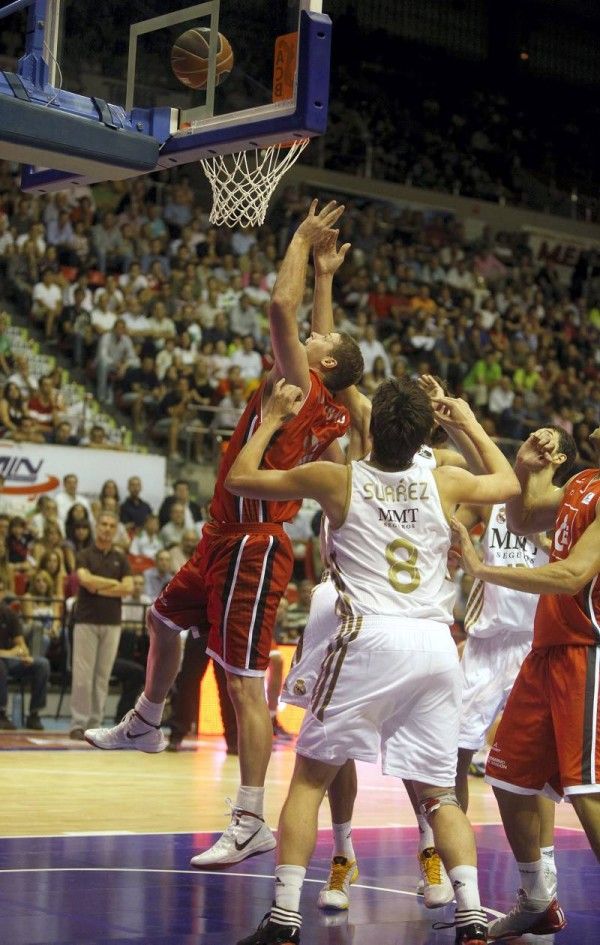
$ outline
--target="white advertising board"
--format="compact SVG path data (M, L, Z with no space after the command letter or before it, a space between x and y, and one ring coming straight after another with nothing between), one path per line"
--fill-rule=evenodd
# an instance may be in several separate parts
M112 479L117 483L122 500L127 494L127 479L137 474L143 482L142 497L156 510L165 496L166 460L164 456L123 451L101 450L91 448L58 446L33 443L16 443L6 440L0 440L0 475L6 480L0 497L3 511L21 514L30 510L42 493L51 495L62 490L62 479L66 474L75 473L78 478L78 491L91 499L97 497L105 480Z

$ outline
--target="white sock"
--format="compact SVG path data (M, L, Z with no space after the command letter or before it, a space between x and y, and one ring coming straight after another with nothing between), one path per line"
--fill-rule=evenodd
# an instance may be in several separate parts
M554 846L541 847L540 850L542 857L543 867L555 873L557 872L554 855Z
M352 841L352 822L349 821L341 824L336 824L332 823L333 838L334 842L333 852L333 856L340 856L344 857L351 862L356 859Z
M467 865L459 865L447 871L453 887L457 905L457 910L473 910L481 908L478 886L477 869L475 866Z
M535 900L548 901L550 897L543 868L543 860L541 857L537 861L526 863L517 862L517 866L520 874L521 882L521 886L525 893L527 899Z
M435 847L433 832L426 817L420 814L417 815L417 820L419 832L419 841L418 852L420 853L426 849Z
M143 692L137 700L135 707L136 712L141 716L142 720L153 726L160 726L165 705L165 701L158 703L149 701Z
M303 867L292 865L281 865L276 867L275 874L275 907L271 912L272 921L285 925L299 925L299 910L301 893L306 871ZM282 910L287 915L282 915Z
M235 807L244 811L252 813L263 819L264 791L264 787L245 786L241 785L238 790Z

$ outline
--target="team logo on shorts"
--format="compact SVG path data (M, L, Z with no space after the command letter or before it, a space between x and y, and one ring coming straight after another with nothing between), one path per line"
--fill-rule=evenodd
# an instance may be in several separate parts
M304 679L299 679L294 683L293 690L294 694L298 696L302 696L306 695L306 685Z
M497 511L496 520L498 524L504 524L506 521L506 515L505 508L503 507Z
M592 492L588 492L582 500L582 505L589 505L596 497L596 493Z

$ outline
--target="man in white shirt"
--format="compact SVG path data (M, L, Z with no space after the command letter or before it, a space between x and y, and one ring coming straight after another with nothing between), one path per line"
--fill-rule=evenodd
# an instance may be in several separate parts
M75 473L67 474L63 477L63 487L64 491L53 496L57 506L58 516L64 528L66 517L71 507L77 503L83 505L87 510L90 521L93 521L93 518L90 504L87 498L77 492L78 482L78 478Z
M374 362L377 357L383 358L386 366L386 375L391 374L391 368L388 355L381 341L377 340L376 329L373 324L368 324L365 328L364 338L359 341L359 347L363 357L365 374L372 372Z
M227 433L234 430L246 407L246 403L244 399L242 391L237 388L233 388L230 394L221 399L218 405L218 409L215 413L213 420L212 426L216 433Z
M185 508L183 504L179 502L174 502L171 506L169 512L169 520L161 529L159 534L165 548L169 548L172 546L180 543L186 530L185 513Z
M101 335L111 330L116 322L116 314L109 309L109 300L107 294L103 294L97 298L91 313L91 325L97 335Z
M169 337L176 337L176 332L175 325L172 319L168 316L166 306L162 301L157 301L152 304L147 326L147 334L153 337L159 344Z
M143 630L145 621L145 613L147 608L152 602L151 597L145 593L145 582L143 574L134 574L132 579L133 583L133 590L132 595L122 598L121 619L123 630L132 629L139 630Z
M129 551L132 555L150 558L155 558L159 551L164 548L163 542L159 535L159 520L156 514L151 514L146 517L142 530L132 540Z
M456 289L472 292L476 284L476 280L474 274L466 269L466 265L464 260L460 259L452 266L448 272L445 280L447 284Z
M262 359L259 353L254 347L254 339L252 335L246 335L242 340L242 346L235 351L231 357L231 361L232 365L239 366L242 378L245 382L260 378L263 371Z
M119 276L119 285L122 290L135 293L143 289L147 289L149 284L147 278L142 272L140 263L136 261L131 264L129 271Z
M488 405L488 409L490 413L496 416L500 416L504 411L512 406L515 395L509 376L503 375L496 382L492 387L489 394Z
M53 334L54 324L61 312L63 307L62 296L62 291L56 281L56 277L51 269L45 269L40 280L34 287L32 298L32 316L36 321L44 323L46 338L51 338Z
M111 372L119 376L123 375L128 365L136 359L135 352L132 341L127 332L125 321L118 317L112 330L102 335L98 344L96 357L97 391L96 396L101 403L106 401L109 396L111 403L113 398L112 385L109 390L108 379Z
M232 307L229 313L230 321L230 326L233 333L243 336L251 334L255 338L259 338L261 329L260 318L260 310L251 301L249 297L246 293L242 293L235 305Z

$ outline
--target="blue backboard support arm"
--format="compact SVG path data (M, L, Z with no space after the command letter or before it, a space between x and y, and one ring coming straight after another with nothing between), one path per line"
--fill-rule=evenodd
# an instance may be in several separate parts
M302 10L299 23L297 90L296 100L211 119L184 134L175 133L177 111L169 108L133 109L128 114L122 107L103 103L114 118L114 142L151 137L159 149L155 167L147 168L147 147L136 168L127 147L125 158L116 153L114 158L108 157L104 146L95 151L92 146L87 155L80 148L81 141L86 141L86 122L99 122L108 131L106 121L99 113L97 100L58 89L47 84L47 66L43 59L44 38L37 19L45 8L45 0L14 0L22 7L29 6L31 30L27 36L26 55L20 60L18 72L31 107L40 109L40 128L48 128L47 119L53 114L59 124L62 116L69 115L79 119L80 131L71 133L71 123L65 122L65 137L49 149L43 135L39 141L39 156L35 156L35 133L30 142L30 150L22 160L32 162L23 166L21 184L24 190L42 192L66 188L73 182L85 183L136 176L151 171L187 163L218 153L228 153L283 141L311 137L324 133L327 123L331 42L331 21L327 15ZM20 160L11 152L12 142L8 141L0 123L0 156L9 151L11 160ZM14 99L14 89L0 71L0 105L4 95ZM70 141L79 156L70 164ZM59 156L60 163L53 163L53 154ZM101 141L105 136L99 133L94 139ZM20 145L18 139L15 150L18 156ZM38 171L34 163L43 167Z

